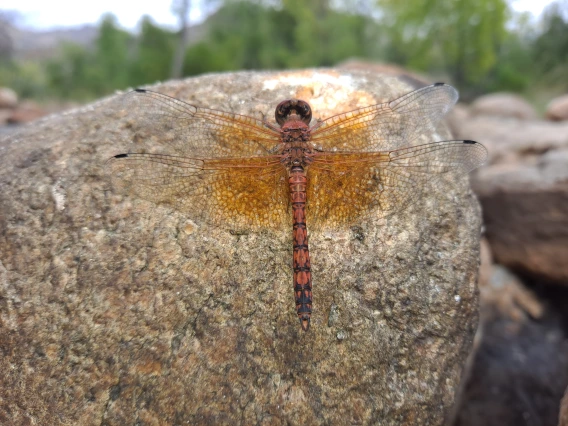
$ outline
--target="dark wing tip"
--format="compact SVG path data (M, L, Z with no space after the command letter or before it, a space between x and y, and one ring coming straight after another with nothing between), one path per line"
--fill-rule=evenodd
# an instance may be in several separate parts
M446 85L445 83L441 82L437 82L432 85L434 86L442 86Z
M135 88L134 91L140 93L145 93L148 92L144 89L139 88Z
M114 158L124 158L128 157L128 154L124 153L123 154L119 154L112 157Z
M463 143L468 144L477 144L477 142L472 140L464 140Z

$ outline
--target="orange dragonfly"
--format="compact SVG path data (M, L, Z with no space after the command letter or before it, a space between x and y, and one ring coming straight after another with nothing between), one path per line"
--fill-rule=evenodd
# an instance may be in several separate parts
M449 85L437 83L406 94L396 99L312 122L312 111L307 102L295 99L285 100L276 107L275 116L277 125L247 116L195 106L160 93L138 88L124 96L124 108L136 118L136 138L149 142L150 150L116 155L108 160L108 168L114 185L122 192L177 209L193 220L231 229L284 229L291 226L293 231L293 282L297 314L303 330L309 330L312 308L312 283L307 226L319 228L344 226L372 215L380 217L401 211L434 185L438 175L444 173L467 173L484 163L488 154L482 144L468 140L452 140L424 143L419 140L422 134L434 132L438 123L458 100L457 91Z

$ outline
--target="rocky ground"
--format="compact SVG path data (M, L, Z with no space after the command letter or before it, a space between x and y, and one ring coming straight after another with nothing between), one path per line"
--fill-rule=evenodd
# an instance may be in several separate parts
M33 121L46 115L69 109L77 106L79 104L72 102L53 102L46 105L41 105L35 101L22 99L11 89L5 87L0 87L0 135L15 131L19 126Z
M482 247L482 265L479 283L481 298L481 322L469 367L457 407L455 425L566 425L566 415L559 420L560 402L568 384L568 121L567 97L561 97L551 102L544 118L540 118L528 103L518 96L507 94L494 94L480 98L470 106L459 105L450 117L450 124L457 136L481 141L489 148L490 162L472 178L472 185L482 204L486 240Z

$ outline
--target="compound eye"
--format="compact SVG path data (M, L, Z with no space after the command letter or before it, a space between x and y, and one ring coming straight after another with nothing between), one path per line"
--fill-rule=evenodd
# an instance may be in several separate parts
M283 125L287 117L290 113L290 108L291 100L285 100L278 104L275 111L275 119L277 123L281 126Z
M311 108L307 102L300 100L298 100L298 108L301 118L302 122L306 123L304 124L309 124L311 120L312 116Z

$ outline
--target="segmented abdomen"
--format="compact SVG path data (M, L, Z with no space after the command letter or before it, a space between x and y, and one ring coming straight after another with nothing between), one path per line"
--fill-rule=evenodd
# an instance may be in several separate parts
M309 330L312 308L312 285L308 241L305 215L307 179L304 170L301 166L296 166L291 169L289 180L290 193L293 212L293 281L297 313L304 331Z

